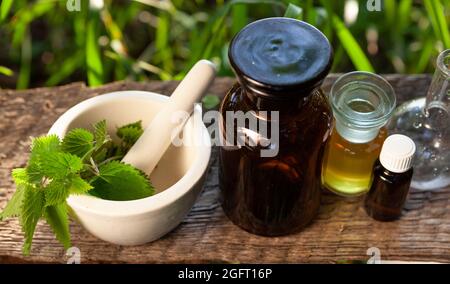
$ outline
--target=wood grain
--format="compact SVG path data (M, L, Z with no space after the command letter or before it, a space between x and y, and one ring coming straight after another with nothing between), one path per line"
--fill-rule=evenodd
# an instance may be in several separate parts
M341 260L367 260L366 250L371 247L379 247L383 260L404 260L450 262L450 187L429 193L412 190L401 221L387 223L377 222L366 216L361 206L361 198L345 199L325 194L319 215L313 224L300 233L284 237L269 238L252 235L236 227L225 217L218 201L218 177L217 149L213 149L210 169L202 194L189 214L175 230L163 238L147 245L131 247L111 245L92 236L76 223L72 222L71 229L74 245L81 249L81 263L193 263L289 263L308 262L331 263ZM178 82L150 82L146 83L116 82L92 90L80 82L54 88L44 88L20 91L0 89L0 209L4 207L15 189L10 176L11 169L24 166L28 158L29 137L45 134L56 119L70 107L83 100L106 92L131 89L153 91L169 95ZM22 257L22 234L17 219L0 222L0 263L64 263L67 259L63 249L56 240L46 224L40 223L37 228L30 257ZM425 95L430 79L427 75L412 76L386 75L396 90L399 103L411 98ZM234 80L229 78L218 78L209 92L223 96ZM325 82L324 87L327 91L336 75L331 75Z

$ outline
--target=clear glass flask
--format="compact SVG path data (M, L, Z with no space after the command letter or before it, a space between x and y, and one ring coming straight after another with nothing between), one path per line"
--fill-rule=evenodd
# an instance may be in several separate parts
M385 125L393 113L396 103L395 93L391 85L384 79L378 75L366 72L351 72L340 77L333 85L329 96L329 100L332 106L335 120L335 128L326 147L322 173L322 183L325 188L337 194L345 196L354 196L362 194L368 191L370 187L370 181L373 165L380 153L381 147L387 136Z
M437 59L436 70L431 84L427 92L426 98L417 99L406 102L397 108L392 120L388 126L390 132L403 134L412 138L417 145L417 151L413 165L415 170L411 184L412 187L423 190L430 190L444 187L450 185L450 77L450 49L442 52Z

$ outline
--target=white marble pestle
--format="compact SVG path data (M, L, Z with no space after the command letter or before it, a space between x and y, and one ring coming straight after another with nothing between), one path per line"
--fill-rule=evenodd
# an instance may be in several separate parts
M194 108L194 104L199 101L202 96L207 90L215 77L216 71L214 64L207 60L199 60L187 74L172 94L169 100L145 129L142 135L123 158L122 162L133 165L135 167L150 175L165 152L171 144L171 138L178 134L173 132L179 132L184 128L179 126L184 124L185 121L181 123L174 124L173 119L176 112L183 111L191 114Z

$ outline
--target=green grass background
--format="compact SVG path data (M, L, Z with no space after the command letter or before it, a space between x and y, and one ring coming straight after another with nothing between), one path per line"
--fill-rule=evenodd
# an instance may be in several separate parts
M180 79L198 59L205 58L212 60L220 66L219 75L232 76L226 55L230 40L245 25L257 19L276 16L286 16L304 20L318 27L330 39L335 51L334 72L345 72L353 70L364 70L382 73L433 73L435 59L439 52L450 47L449 25L450 21L450 0L380 0L382 4L381 11L368 11L367 0L314 1L310 0L140 0L136 1L126 0L80 0L81 11L68 12L65 0L0 0L0 87L21 89L39 86L53 86L75 81L86 81L91 87L113 81L127 79L140 81ZM350 12L351 1L359 7L357 17L351 22L346 14ZM101 8L92 3L100 3Z

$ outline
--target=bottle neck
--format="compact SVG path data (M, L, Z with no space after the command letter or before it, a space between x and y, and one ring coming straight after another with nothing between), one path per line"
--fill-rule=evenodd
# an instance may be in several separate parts
M339 134L346 140L353 143L367 143L376 138L381 127L385 125L391 115L395 107L395 93L391 85L383 78L372 73L364 72L350 72L340 77L333 85L330 92L329 99L331 105L333 109L333 114L336 120L336 128Z
M423 113L425 117L425 123L427 128L432 128L439 131L442 131L449 128L450 122L450 49L449 49L442 52L439 56L436 63L437 67L433 77L433 79L427 93L425 105L423 109Z
M335 127L340 136L346 140L352 143L359 144L367 143L375 139L379 135L380 128L376 127L370 128L361 128L355 127L350 124L343 123L340 119L336 119Z
M319 86L308 90L300 90L294 94L293 93L272 92L257 90L257 91L240 82L243 91L244 99L247 104L252 106L252 109L263 111L286 111L298 109L308 104L311 100L312 95L319 90Z

